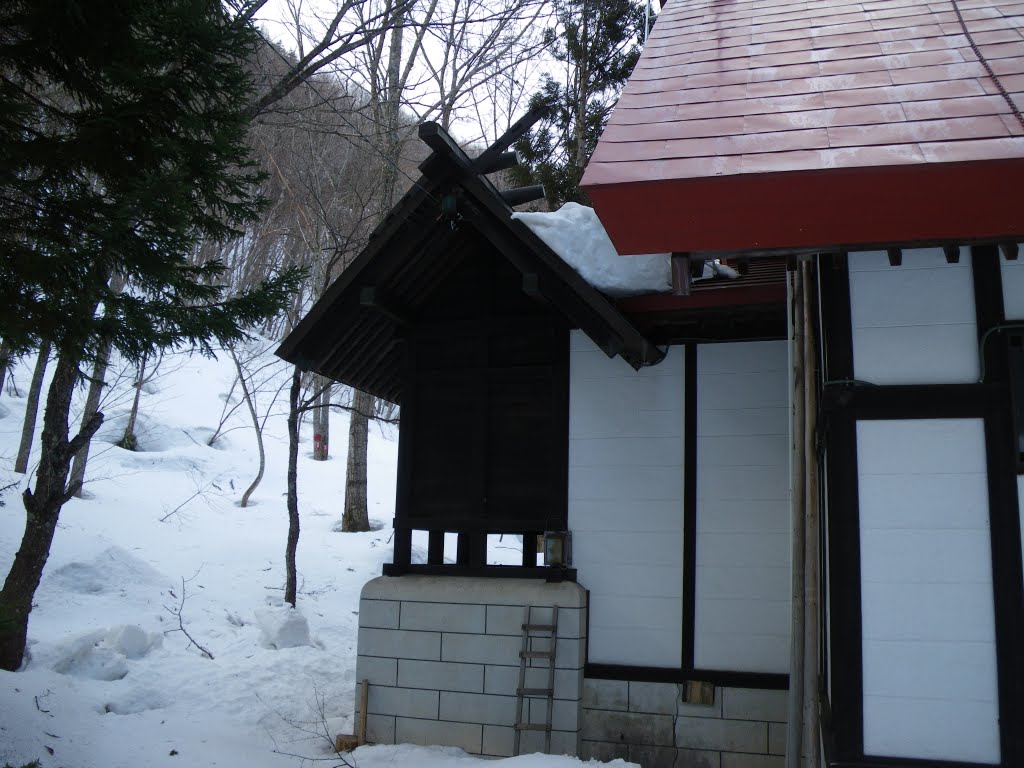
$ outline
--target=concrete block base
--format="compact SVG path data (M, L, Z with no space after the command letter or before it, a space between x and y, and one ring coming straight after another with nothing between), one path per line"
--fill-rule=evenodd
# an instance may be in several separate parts
M578 755L581 749L583 666L586 638L586 592L575 583L548 583L538 580L419 576L375 578L364 586L360 602L357 680L368 679L368 738L370 742L455 746L474 754L504 757L513 753L521 632L524 606L534 606L533 623L549 623L551 606L559 607L551 747L551 753ZM526 687L546 687L547 661L531 660ZM525 732L522 736L520 753L544 751L543 733ZM524 701L524 720L544 722L546 700L531 707Z
M783 768L787 691L724 688L716 688L714 702L709 705L687 704L682 699L682 687L676 684L586 679L584 683L581 757L603 760L622 758L650 768Z

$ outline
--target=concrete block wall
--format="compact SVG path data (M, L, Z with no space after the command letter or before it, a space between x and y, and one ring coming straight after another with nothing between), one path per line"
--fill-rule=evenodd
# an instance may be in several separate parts
M584 655L586 638L585 591L575 583L547 583L541 580L419 576L380 577L365 584L360 600L357 680L368 679L367 734L369 742L456 746L474 754L509 757L512 753L524 605L536 606L531 621L549 623L551 606L559 605L551 749L554 754L579 754ZM527 672L526 687L547 687L548 660L533 659ZM547 699L524 700L524 720L544 722ZM544 732L523 732L520 752L544 751ZM545 640L534 640L534 650L546 650Z
M686 704L681 699L682 686L676 684L586 679L584 683L582 745L581 757L608 761L619 757L647 768L782 768L785 754L787 691L716 687L713 705Z

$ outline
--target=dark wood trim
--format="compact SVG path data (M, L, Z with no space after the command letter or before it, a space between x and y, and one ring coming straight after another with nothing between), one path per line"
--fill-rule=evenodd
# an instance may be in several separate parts
M822 333L824 353L823 377L826 381L849 380L854 378L852 338L852 320L849 290L848 260L845 254L836 254L829 257L820 264L819 275L823 326Z
M694 669L695 637L695 585L696 563L697 495L697 344L687 344L684 351L684 432L683 543L683 571L682 638L681 660L683 671Z
M577 569L569 568L506 566L487 565L477 566L454 564L445 565L417 564L401 565L394 563L386 563L383 568L383 576L422 575L465 577L541 579L550 582L577 581Z
M740 306L753 305L766 306L786 303L786 289L784 281L777 284L742 285L742 280L738 280L736 285L729 285L706 290L693 290L688 295L658 294L650 294L620 299L616 303L620 310L628 316L651 312L659 312L682 311L715 307L727 307L731 309Z
M858 760L836 760L828 763L829 768L999 768L991 764L956 761L948 761L928 759L898 758L880 758L866 757Z
M991 332L1005 321L999 248L995 245L971 246L971 266L973 279L979 354L983 355L982 365L986 383L1007 381L1008 376L1008 364L1004 338L988 338L999 335ZM982 348L982 341L988 340Z
M692 681L712 683L717 686L728 687L784 690L788 689L788 674L781 674L708 670L690 670L674 668L586 663L583 677L592 679L621 680L643 682L683 683Z
M984 418L986 444L993 593L995 614L995 627L1001 755L1003 766L1020 766L1024 760L1024 644L1024 614L1021 534L1016 474L1015 434L1005 408L994 407L989 409Z
M427 560L429 565L444 565L444 555L445 531L430 530L428 534L428 556Z
M404 566L411 562L411 531L403 525L408 520L411 501L414 454L412 436L415 432L417 403L415 394L410 394L402 408L396 471L396 499L394 525L393 562ZM404 374L406 381L413 382L416 378L415 352L413 345L405 344L402 349ZM442 560L443 558L443 533L442 535Z
M876 386L853 383L848 276L845 269L830 270L825 266L822 275L829 379L844 381L825 388L822 404L827 426L827 515L829 554L828 593L831 614L832 690L831 702L823 696L822 722L826 746L833 752L827 763L833 768L980 768L979 763L865 756L863 750L863 714L859 524L856 422L870 419L907 419L972 418L984 420L998 673L1001 767L1019 766L1024 757L1024 665L1024 613L1020 518L1016 481L1016 456L1004 345L990 343L986 350L985 381L974 384ZM979 340L1004 321L998 250L992 246L972 247L972 269Z
M828 590L831 650L831 702L833 730L832 736L836 757L844 760L863 753L862 633L858 477L855 422L844 414L829 419L827 467L828 489L828 537L830 576Z
M1007 391L1005 385L956 384L909 385L827 385L822 397L822 409L830 418L837 413L852 413L858 419L941 418L969 418L982 416L980 409L992 399L999 401L1005 399Z

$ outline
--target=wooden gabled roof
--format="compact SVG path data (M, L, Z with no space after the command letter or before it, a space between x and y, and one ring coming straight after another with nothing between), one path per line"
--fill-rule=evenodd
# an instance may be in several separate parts
M478 159L470 159L436 123L421 124L418 135L434 151L419 167L423 174L372 234L368 245L332 285L278 348L277 355L303 368L400 404L405 358L402 347L406 329L415 324L417 310L469 252L481 248L481 239L506 259L523 275L523 291L541 301L546 301L610 355L620 354L634 369L660 361L664 354L636 330L604 295L593 288L521 222L511 218L512 209L482 173L501 151L494 146Z
M674 252L720 253L1015 238L1024 235L1024 209L1019 202L1024 173L1024 8L1021 0L669 0L586 170L583 183L619 253Z

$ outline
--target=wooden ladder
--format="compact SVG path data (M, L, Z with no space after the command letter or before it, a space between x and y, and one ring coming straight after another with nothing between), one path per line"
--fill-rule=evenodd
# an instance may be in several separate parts
M554 687L555 655L557 640L558 606L551 606L551 619L549 624L534 623L532 616L533 606L526 605L524 612L524 619L522 625L522 640L518 686L516 690L517 701L514 740L514 755L519 755L521 735L523 731L545 731L545 753L550 753ZM526 671L531 659L545 659L548 663L548 681L546 688L526 688ZM547 698L546 719L542 724L523 719L523 705L526 698L535 699ZM548 650L534 650L533 643L534 638L548 640L550 645Z

